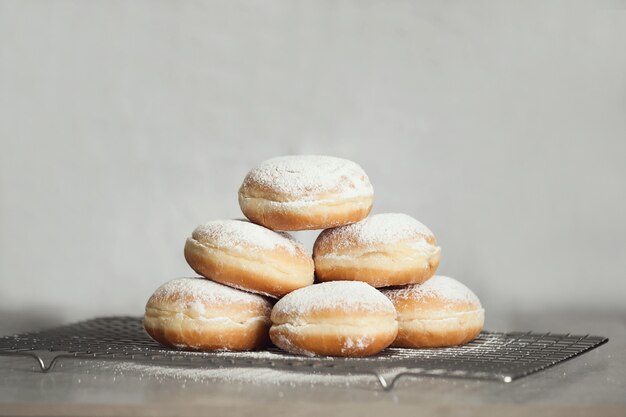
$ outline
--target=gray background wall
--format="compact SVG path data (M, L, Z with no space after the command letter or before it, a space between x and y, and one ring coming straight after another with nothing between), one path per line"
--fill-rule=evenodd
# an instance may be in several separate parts
M159 284L174 277L193 274L182 257L183 241L196 225L206 220L240 216L235 193L247 170L265 158L283 154L316 153L355 159L369 173L376 192L375 212L403 211L421 220L435 232L444 251L440 272L460 279L476 291L490 314L514 311L624 311L626 235L626 1L419 2L415 1L223 1L199 2L121 1L0 1L0 324L6 332L105 314L141 314L146 299ZM310 244L316 235L301 232L297 236Z

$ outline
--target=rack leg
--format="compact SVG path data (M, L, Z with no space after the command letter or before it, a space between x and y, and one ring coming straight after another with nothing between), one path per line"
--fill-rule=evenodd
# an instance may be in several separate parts
M16 356L29 357L35 359L42 373L46 373L54 368L59 359L60 359L65 355L56 355L52 356L47 365L44 357L36 352L26 352L22 351L20 352L0 352L0 355L7 356Z

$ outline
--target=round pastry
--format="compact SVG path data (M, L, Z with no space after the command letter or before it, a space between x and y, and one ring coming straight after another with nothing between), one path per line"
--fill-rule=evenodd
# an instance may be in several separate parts
M318 284L294 291L277 302L271 313L272 325L270 329L270 338L275 345L288 352L310 356L317 355L361 357L376 354L391 344L397 335L396 311L389 299L376 289L362 282L338 281Z
M185 258L192 269L202 276L229 286L274 297L280 297L296 289L313 284L314 268L312 259L302 245L286 233L279 233L249 222L240 220L221 220L209 222L196 228L186 242L184 252Z
M364 281L375 287L411 284L424 282L434 274L439 264L441 251L432 232L425 226L408 215L395 213L374 215L358 223L326 230L319 235L314 245L313 253L316 277L321 281L344 280L353 280Z
M228 287L202 278L180 278L168 282L157 289L147 302L144 319L144 326L147 332L153 339L166 346L192 350L230 350L237 351L257 349L267 345L272 303L264 297Z
M418 348L448 347L466 343L478 336L484 326L484 311L478 298L471 290L456 280L445 276L434 276L423 284L410 285L402 288L382 290L384 294L392 301L398 313L399 332L393 347Z
M373 189L369 179L361 167L352 161L328 156L302 155L298 156L285 156L266 160L247 174L239 190L239 203L243 213L251 221L275 230L304 230L323 229L356 222L366 217L370 212L373 202Z

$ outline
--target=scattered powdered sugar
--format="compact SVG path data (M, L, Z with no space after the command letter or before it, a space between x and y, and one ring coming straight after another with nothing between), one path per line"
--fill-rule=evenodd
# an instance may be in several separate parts
M480 302L478 298L468 287L456 280L447 276L436 275L431 278L422 284L415 284L397 289L383 290L383 293L393 299L412 299L419 300L425 298L431 298L435 297L450 302L460 302L474 304L480 306Z
M343 351L355 350L360 351L364 350L371 345L374 340L372 336L362 336L360 337L347 337L344 342L342 348Z
M235 289L209 280L204 278L196 277L194 278L180 278L174 279L164 284L157 289L150 299L148 303L158 303L174 298L179 300L186 299L190 306L198 302L208 304L222 304L226 303L231 304L248 303L261 304L271 306L270 302L262 296Z
M303 372L267 368L263 367L226 367L214 368L183 366L162 366L130 362L123 362L112 365L112 369L115 374L126 377L133 376L145 379L160 381L177 380L183 382L202 383L213 384L217 382L250 384L264 386L336 386L372 388L379 388L378 382L375 376L370 374L354 374L342 375L323 373L322 371L314 372L310 370ZM111 365L107 363L102 363L99 370Z
M327 241L332 241L334 247L342 247L354 244L367 246L397 242L406 239L424 236L433 236L433 233L424 225L410 216L400 213L386 213L373 215L359 222L326 230L319 237L319 244L324 245Z
M353 281L332 281L301 288L290 293L277 302L274 309L282 313L298 315L313 311L330 310L339 308L347 310L384 311L395 312L394 306L387 297L373 287L363 282Z
M248 173L243 182L244 186L256 183L276 192L283 193L299 199L308 197L315 198L318 194L330 191L337 192L347 196L367 196L373 194L373 189L368 177L359 165L349 160L334 157L314 155L294 155L274 158L265 161Z
M277 247L285 248L290 254L295 254L298 248L301 252L305 251L304 247L289 234L282 232L276 232L259 225L250 222L246 220L216 220L197 227L192 234L192 238L202 243L205 242L221 247L232 249L245 245L247 250L256 248L269 249L274 249Z

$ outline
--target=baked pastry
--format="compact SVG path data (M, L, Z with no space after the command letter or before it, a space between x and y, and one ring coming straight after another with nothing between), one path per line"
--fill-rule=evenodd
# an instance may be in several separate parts
M165 346L191 350L229 350L238 351L258 349L268 344L268 333L272 303L264 297L228 287L202 278L178 278L170 281L158 288L148 301L145 309L144 326L148 334L154 339Z
M441 251L432 232L425 226L406 214L387 213L374 215L360 222L323 231L318 237L314 245L313 254L316 276L320 281L347 280L363 281L375 287L382 287L424 282L434 274L439 264Z
M397 333L396 312L391 302L380 292L367 284L360 282L339 281L318 284L297 290L287 295L276 303L271 314L272 325L270 329L270 338L275 345L288 352L306 355L352 356L356 357L372 355L384 349L392 343Z
M247 174L239 190L239 204L245 216L252 221L274 230L304 230L323 229L356 222L366 217L370 212L373 202L373 189L368 177L360 166L351 161L335 157L308 155L286 156L266 160Z
M312 284L314 279L314 268L312 259L302 245L286 233L278 233L256 224L240 220L220 220L209 222L196 228L186 242L184 252L185 258L192 269L202 276L229 286L274 297L280 297L296 289Z
M478 336L484 326L484 311L478 298L471 290L455 279L443 276L434 276L423 284L410 285L405 287L386 289L382 291L393 303L398 313L399 332L393 347L416 348L448 347L466 343Z

